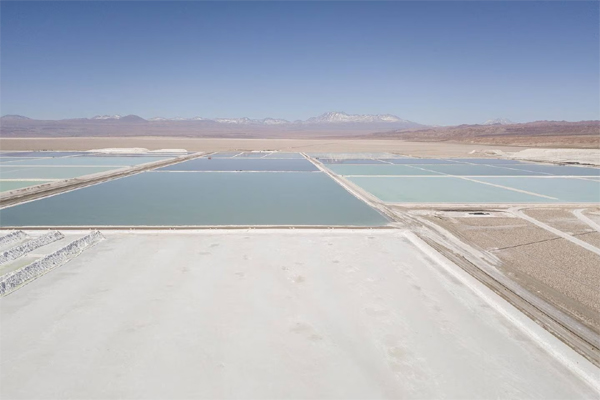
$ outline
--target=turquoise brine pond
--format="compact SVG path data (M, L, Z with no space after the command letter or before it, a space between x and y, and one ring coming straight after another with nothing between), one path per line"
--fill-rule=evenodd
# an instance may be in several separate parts
M485 164L486 165L529 165L526 163L521 161L508 159L480 158L451 158L447 161L453 161L459 163Z
M158 171L190 171L188 172L197 171L287 171L291 172L296 171L318 171L315 165L305 159L274 159L252 158L217 158L211 159L203 157L171 165L158 169Z
M39 158L35 159L15 161L10 163L10 165L43 166L130 166L153 162L174 158L167 156L163 157L151 156L78 156L76 157Z
M57 152L51 151L24 151L20 152L1 152L0 157L64 157L69 156L88 155L93 153L85 152L67 152L55 151Z
M264 158L273 159L305 159L300 153L296 153L276 152L272 152L266 157Z
M557 198L560 202L589 203L600 203L600 182L589 179L565 178L560 177L544 178L523 178L499 177L497 178L488 177L477 179L479 180L497 185L507 186L517 189Z
M526 171L532 172L538 175L572 176L600 176L600 168L582 167L572 166L550 165L529 164L527 165L521 165L513 167Z
M240 154L242 152L220 152L212 154L211 154L205 157L218 158L230 158Z
M8 167L0 166L0 179L68 179L104 172L121 169L126 167L86 167L82 166L74 167L36 167L14 166Z
M426 177L352 177L348 179L385 202L410 203L541 203L556 202L551 199L502 188L459 178L440 176Z
M448 175L465 176L523 176L545 175L544 173L529 171L524 170L512 165L496 165L498 166L482 165L456 164L449 165L429 164L422 164L417 167L432 171Z
M27 187L34 186L46 183L50 183L53 181L33 181L30 180L26 181L0 181L0 192L4 192L13 190L20 189Z
M379 165L386 164L386 162L384 161L373 159L319 159L320 162L327 165L332 164L357 164L355 165L364 164L370 164Z
M37 159L38 158L33 158L13 157L4 157L0 156L0 164L5 165L9 165L14 162L21 161L28 161Z
M0 220L3 226L188 226L215 225L263 225L380 226L389 223L385 217L362 201L353 196L323 172L282 173L272 172L221 173L217 172L185 173L146 172L26 203L0 210Z
M441 173L422 169L417 166L382 164L364 164L360 165L338 164L326 164L326 168L339 175L347 176L356 175L407 175L411 176L416 175L442 175Z

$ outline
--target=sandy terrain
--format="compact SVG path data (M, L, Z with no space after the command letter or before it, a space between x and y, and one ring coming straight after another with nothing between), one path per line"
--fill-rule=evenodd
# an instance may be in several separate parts
M438 255L399 231L218 231L166 233L105 233L106 239L72 261L0 300L2 365L0 393L3 398L377 398L593 398L596 392L583 381L592 382L596 368L454 265L436 262Z
M390 152L425 157L468 157L470 152L480 152L490 149L490 146L463 144L414 142L407 142L396 140L307 139L212 139L190 138L148 137L129 137L125 138L101 137L87 138L0 138L0 150L88 150L104 148L127 147L131 148L140 147L155 150L168 148L183 149L190 151L222 151L245 150L276 150L302 152ZM505 146L494 146L493 149L511 152L522 150L522 148Z

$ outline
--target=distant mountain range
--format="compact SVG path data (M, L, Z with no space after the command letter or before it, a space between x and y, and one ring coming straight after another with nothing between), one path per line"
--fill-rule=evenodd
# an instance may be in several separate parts
M89 136L139 136L143 135L156 136L219 137L249 137L350 137L378 131L426 128L426 126L390 114L378 115L355 115L342 112L330 112L304 120L291 121L275 118L254 119L246 118L205 118L200 116L191 118L173 118L155 117L147 120L135 115L97 115L93 117L57 120L36 120L21 116L11 115L2 117L0 131L4 137Z
M3 138L18 137L120 137L153 136L215 138L348 138L393 139L413 141L447 141L477 143L525 145L537 144L552 147L582 147L597 148L600 143L600 121L569 122L565 121L541 121L525 123L513 123L505 118L492 119L480 124L449 126L427 126L389 114L375 115L355 115L342 112L329 112L305 120L291 121L273 118L256 119L244 118L151 118L147 120L135 115L99 115L89 118L54 120L37 120L17 115L6 115L0 119L0 133Z
M167 121L178 122L194 122L201 121L205 123L212 122L223 124L242 125L303 125L308 124L312 125L325 124L388 124L396 126L400 128L412 128L425 126L390 114L376 115L368 115L350 114L335 111L337 112L328 112L321 115L304 120L289 121L284 119L271 118L257 119L252 119L244 117L240 118L214 118L214 119L199 117L186 118L180 117L171 118L159 117L154 117L147 120L134 115L120 116L122 115L99 115L89 118L89 120L108 121L136 121L163 122Z
M313 124L326 123L378 123L401 124L409 126L424 126L414 122L403 119L391 114L375 115L351 115L341 112L329 112L316 117L312 117L305 121L305 123Z
M90 118L81 118L57 120L37 120L15 115L1 117L0 133L5 137L88 136L165 136L253 138L261 137L350 137L380 131L426 128L426 126L389 114L379 115L355 115L342 112L329 112L304 120L291 121L275 118L254 119L246 118L206 118L198 116L191 118L171 118L157 117L145 119L135 115L97 115Z
M4 121L19 120L31 120L31 118L19 115L5 115L0 118Z
M303 120L292 121L274 118L252 119L244 117L240 118L206 118L197 116L192 118L176 117L172 118L156 117L145 119L136 115L97 115L90 118L80 118L61 120L59 121L82 121L86 120L90 121L125 122L199 122L208 123L212 122L221 124L240 125L309 125L332 124L357 124L365 126L374 124L393 125L399 129L428 127L428 126L404 119L391 114L377 114L373 115L365 114L349 114L342 112L337 111L333 112L329 112ZM509 125L515 123L505 118L497 118L485 121L482 125ZM33 120L30 118L19 115L6 115L1 118L3 120Z

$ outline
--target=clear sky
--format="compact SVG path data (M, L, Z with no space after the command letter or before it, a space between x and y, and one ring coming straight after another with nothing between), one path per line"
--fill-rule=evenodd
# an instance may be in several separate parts
M55 119L92 116L99 114L135 114L145 117L232 117L304 119L330 110L364 114L389 113L421 123L445 125L480 122L501 116L519 122L547 119L572 121L599 118L599 2L565 2L132 2L1 2L1 112L38 118Z

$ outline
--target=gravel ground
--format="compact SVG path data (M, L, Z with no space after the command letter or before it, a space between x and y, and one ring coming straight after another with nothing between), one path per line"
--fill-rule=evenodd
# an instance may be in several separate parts
M583 233L594 232L594 229L582 221L580 221L569 209L529 209L523 210L527 215L538 220L539 221L551 226L571 235L575 235Z
M592 209L588 209L584 212L584 216L585 215L597 223L600 224L600 208L590 208Z
M529 290L600 332L600 300L598 288L600 284L600 257L595 254L526 221L516 218L473 218L433 218L428 218L452 232L467 242L494 253L503 263L498 267L506 274ZM577 222L567 218L569 211L557 210L558 217L553 217L552 211L544 210L537 210L531 215L545 222L551 221L561 228L581 228L575 216L571 217ZM598 245L600 234L596 232L587 232L576 237L593 245Z
M600 331L600 296L598 288L600 284L600 257L564 239L559 239L551 241L532 244L504 250L494 253L504 261L502 268L506 271L514 273L519 280L539 295L550 300L561 308L583 319L589 325ZM540 291L542 287L546 288Z
M576 237L596 247L600 248L600 232L598 232L584 222L580 220L572 213L570 209L544 209L528 209L523 211L528 215L544 223ZM596 222L600 224L600 213L594 208L586 211L584 214Z
M477 218L473 217L463 218L441 218L429 217L428 219L457 234L468 242L476 245L484 249L489 250L518 246L535 242L553 239L557 238L557 236L532 224L519 218L506 217L508 218L498 217L489 218L485 217Z
M594 232L596 231L593 232L576 235L574 236L579 239L584 241L598 248L600 248L600 232Z

